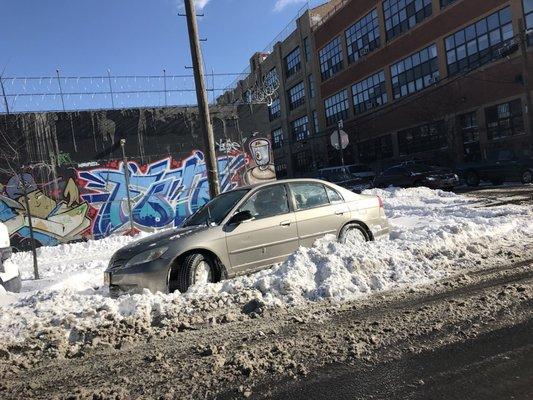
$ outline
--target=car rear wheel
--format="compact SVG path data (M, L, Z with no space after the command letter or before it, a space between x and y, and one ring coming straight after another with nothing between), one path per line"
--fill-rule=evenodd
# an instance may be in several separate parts
M521 182L524 184L531 184L533 180L533 173L531 170L527 169L523 171L521 175Z
M369 241L369 236L364 228L357 224L352 223L345 226L342 230L339 236L339 241L344 244L355 244L364 242Z
M171 272L171 282L169 282L169 291L178 290L182 293L186 292L190 286L197 284L205 284L215 282L216 265L211 258L206 255L199 253L193 253L184 257L181 261L180 265L177 266L178 270L174 282Z
M469 173L468 171L466 178L466 182L468 186L474 187L479 185L479 178L478 174L474 171L470 171Z

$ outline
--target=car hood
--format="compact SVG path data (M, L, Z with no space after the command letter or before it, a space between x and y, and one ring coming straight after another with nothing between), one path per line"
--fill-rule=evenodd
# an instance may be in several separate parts
M208 229L208 226L192 226L188 227L176 228L163 231L149 236L131 243L118 250L113 257L113 259L127 259L146 250L166 245L168 243L183 237Z

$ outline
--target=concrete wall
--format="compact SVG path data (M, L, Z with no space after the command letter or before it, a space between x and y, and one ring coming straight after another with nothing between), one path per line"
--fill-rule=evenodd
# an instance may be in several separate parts
M177 225L209 199L201 137L196 109L178 108L138 109L58 113L33 113L4 116L0 119L0 129L7 140L2 145L0 164L0 219L10 230L13 245L19 248L27 248L29 244L28 212L32 217L36 241L41 245L51 245L90 238L97 238L130 230L132 220L135 231L149 231ZM269 133L261 129L269 122L265 106L246 106L236 107L217 107L212 109L221 189L227 191L239 185L256 183L275 178ZM121 139L126 139L125 149L128 159L132 216L128 211L125 169L119 144ZM19 151L21 163L12 162L10 146ZM30 207L25 205L22 182L25 182ZM262 157L257 157L257 147L261 148Z

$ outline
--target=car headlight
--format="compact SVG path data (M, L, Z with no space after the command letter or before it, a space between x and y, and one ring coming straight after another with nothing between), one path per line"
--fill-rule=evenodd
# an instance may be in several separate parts
M168 249L168 247L160 247L145 251L131 258L123 267L126 268L140 264L152 261L157 259L164 255Z
M435 181L439 179L437 177L429 176L425 178L427 179L425 180L430 181Z

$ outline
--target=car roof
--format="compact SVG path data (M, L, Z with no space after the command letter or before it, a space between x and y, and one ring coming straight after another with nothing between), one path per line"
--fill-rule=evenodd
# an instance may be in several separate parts
M293 183L312 182L326 184L330 183L323 180L312 178L292 178L290 179L284 179L274 180L263 183L261 183L250 185L236 187L234 190L247 189L249 190L281 183Z

